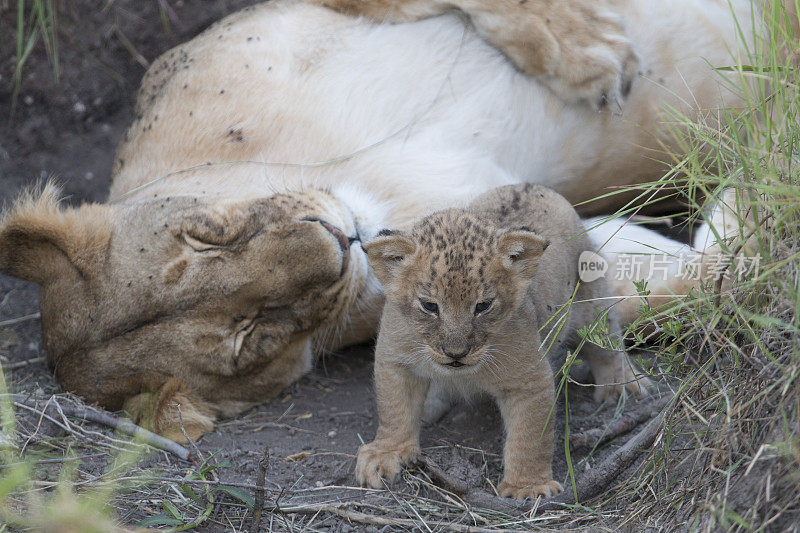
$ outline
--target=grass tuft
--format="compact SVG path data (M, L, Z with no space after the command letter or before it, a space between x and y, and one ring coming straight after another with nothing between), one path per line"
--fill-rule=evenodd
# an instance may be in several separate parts
M43 43L53 71L54 78L58 81L60 77L60 69L58 52L57 25L57 18L54 0L17 0L16 39L16 62L13 77L13 87L10 115L10 121L13 121L22 81L22 76L25 65L40 38Z
M725 259L718 267L719 274L686 297L656 309L646 308L637 326L658 322L656 370L678 377L679 402L664 426L660 439L634 477L619 489L617 496L637 503L625 523L637 520L656 527L684 523L701 530L782 530L800 521L798 444L800 440L800 186L800 77L796 59L789 51L797 41L786 13L776 1L765 15L770 33L759 36L740 64L718 68L723 83L743 99L745 106L719 115L716 122L674 114L681 146L681 190L692 211L709 223L720 242L709 251ZM725 221L713 215L716 202L722 202ZM750 264L746 271L738 267L744 262Z

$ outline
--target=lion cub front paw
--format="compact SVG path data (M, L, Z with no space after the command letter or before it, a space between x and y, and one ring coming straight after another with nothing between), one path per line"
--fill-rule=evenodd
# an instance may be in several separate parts
M387 446L377 442L373 442L361 446L358 451L356 470L357 481L360 485L375 488L383 488L382 477L389 482L392 482L404 466L417 460L420 452L418 445L411 444L398 446Z
M522 500L528 498L534 499L540 496L547 498L558 494L563 491L562 485L553 479L544 483L523 485L510 483L504 480L498 487L498 492L500 496L513 498Z

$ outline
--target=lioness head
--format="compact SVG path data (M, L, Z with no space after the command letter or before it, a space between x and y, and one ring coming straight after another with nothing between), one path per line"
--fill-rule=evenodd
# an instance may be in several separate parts
M365 246L372 267L386 289L386 310L404 323L389 325L410 328L411 337L422 340L422 345L409 356L415 359L412 363L426 365L441 373L475 371L491 356L492 346L491 336L504 321L512 319L525 294L548 241L530 231L498 229L489 222L466 211L447 209L424 218L408 232L383 231Z
M315 330L341 316L360 289L367 272L366 256L357 244L358 231L346 207L325 191L309 190L254 199L213 199L189 196L154 197L128 204L89 205L67 210L58 205L56 189L48 186L43 193L24 196L0 221L0 271L41 284L41 310L45 349L63 387L110 408L119 408L128 396L158 388L171 377L179 378L200 397L211 402L254 402L268 398L308 369L310 362L310 339Z

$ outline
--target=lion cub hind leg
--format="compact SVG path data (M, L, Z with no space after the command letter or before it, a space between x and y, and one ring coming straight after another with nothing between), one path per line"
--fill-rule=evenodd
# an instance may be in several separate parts
M388 355L382 354L383 349L379 336L375 359L375 382L379 421L379 427L374 441L360 447L357 454L356 477L359 484L373 488L383 488L382 477L391 483L403 467L416 461L420 452L419 435L422 412L429 385L428 381L415 376L405 368L389 359Z
M581 348L579 356L588 363L595 381L594 399L598 402L615 401L624 391L639 396L644 396L656 387L633 363L624 349L624 343L617 315L614 307L605 309L602 297L610 293L603 279L599 279L588 283L581 283L575 299L584 303L575 308L576 330L597 320L599 315L605 312L606 325L610 336L614 342L620 346L619 350L607 348L586 341Z
M437 422L443 418L450 410L453 404L452 399L445 392L443 388L434 382L432 383L425 400L421 420L426 424L432 424Z
M594 393L594 399L599 403L615 401L624 391L639 396L644 396L654 389L654 385L636 366L629 358L627 353L606 349L587 342L581 349L580 357L588 362L595 381L596 387Z
M141 393L126 400L123 407L131 416L135 423L164 437L179 443L187 443L187 437L192 440L196 440L205 433L213 430L216 412L205 402L195 397L188 389L182 381L176 378L170 378L157 391Z

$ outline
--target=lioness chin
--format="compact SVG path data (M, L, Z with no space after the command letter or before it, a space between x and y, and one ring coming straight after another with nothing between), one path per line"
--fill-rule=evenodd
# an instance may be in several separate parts
M497 491L503 496L521 498L556 495L563 487L552 477L553 431L549 416L554 399L553 375L548 358L560 355L562 344L578 345L577 329L592 323L599 313L605 314L611 336L618 347L623 345L614 310L602 304L610 293L602 278L585 284L578 279L579 255L593 247L576 212L564 198L548 188L528 184L503 187L478 197L466 210L449 209L425 217L406 232L385 230L365 246L372 267L386 289L386 300L375 353L375 382L380 423L375 440L359 449L356 474L360 484L380 488L382 477L393 479L403 466L418 456L420 420L431 384L460 394L487 393L497 401L507 433L504 454L505 473ZM597 385L595 399L602 400L614 397L624 390L640 394L650 387L649 380L639 376L623 350L615 351L587 342L581 344L580 356L588 361Z

